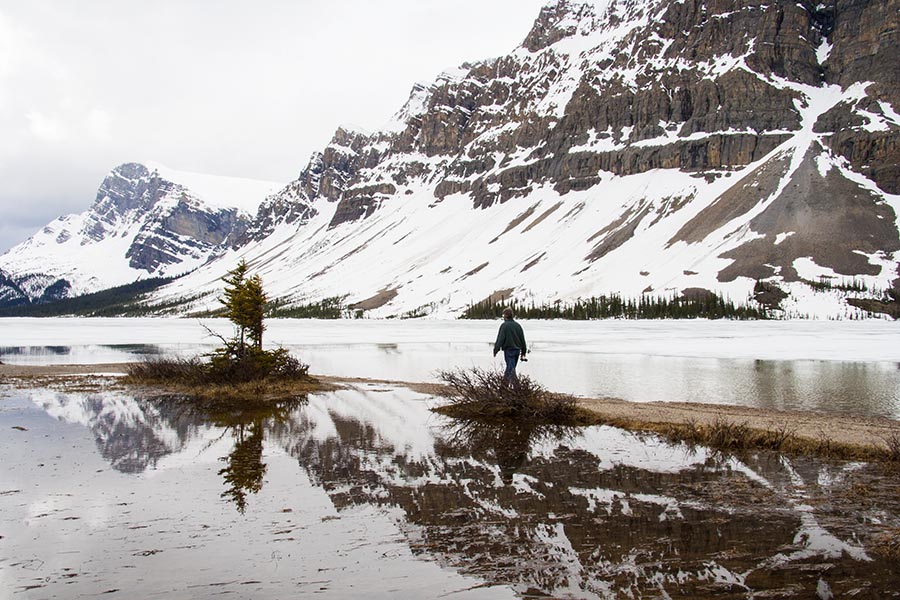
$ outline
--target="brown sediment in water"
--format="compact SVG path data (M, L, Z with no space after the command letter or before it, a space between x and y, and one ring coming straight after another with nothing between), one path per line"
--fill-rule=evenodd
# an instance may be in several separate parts
M172 394L193 397L207 402L246 405L248 402L259 405L290 398L304 397L311 393L333 391L341 387L337 385L323 382L316 378L311 377L297 380L263 380L224 384L206 384L202 385L178 383L156 382L131 382L127 377L122 383L125 387L142 389L142 396L149 397Z
M8 379L19 379L31 377L40 377L44 376L61 377L79 375L101 374L122 375L126 374L130 363L77 364L57 365L17 365L0 363L0 384Z
M791 453L840 458L868 460L876 459L900 462L900 421L885 418L803 411L780 410L718 404L659 402L638 403L612 398L578 398L579 425L604 424L628 430L660 434L672 440L719 446L728 449L771 449ZM0 383L15 387L52 387L78 391L125 386L121 376L127 373L128 363L107 364L27 366L0 364ZM429 396L447 396L448 387L441 384L380 379L327 376L314 376L311 383L293 385L292 391L302 393L331 390L354 384L379 384L404 387ZM283 393L292 390L280 389L269 392ZM163 386L170 391L187 391Z
M161 381L129 377L129 368L132 363L116 363L112 364L23 366L15 365L0 365L0 385L23 388L49 387L69 392L91 392L113 389L127 389L139 390L142 396L179 395L195 396L204 400L229 402L240 399L261 402L339 389L339 385L310 376L296 379L266 380L232 383L215 383L193 384L176 381Z

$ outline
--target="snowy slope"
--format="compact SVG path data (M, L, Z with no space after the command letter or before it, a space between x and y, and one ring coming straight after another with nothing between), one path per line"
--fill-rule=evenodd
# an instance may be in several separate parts
M3 287L10 300L39 301L82 294L151 277L179 275L200 266L243 234L261 201L281 186L274 183L180 172L152 163L150 167L130 162L117 167L103 180L93 206L84 213L64 216L52 222L26 241L0 256L0 269L7 272L7 285Z
M223 209L236 209L250 216L255 216L261 202L268 196L280 190L285 184L244 178L213 175L176 170L156 162L148 161L146 165L149 170L157 173L162 178L172 182L176 182L188 190L210 208Z
M748 299L759 279L790 294L782 304L786 316L850 317L860 313L846 304L847 291L817 291L809 285L823 278L837 285L852 279L875 294L898 284L900 185L896 177L900 136L896 67L898 3L727 3L712 5L654 0L555 1L547 4L523 44L504 57L443 72L434 83L415 85L407 103L382 130L372 133L343 127L285 191L270 198L261 210L251 242L159 292L157 300L173 300L206 291L213 297L221 276L242 257L262 276L270 295L299 305L339 295L371 316L456 315L469 304L493 296L552 303L608 293L674 295L695 288L723 292L739 303ZM209 307L202 299L184 310ZM881 45L866 45L874 34Z

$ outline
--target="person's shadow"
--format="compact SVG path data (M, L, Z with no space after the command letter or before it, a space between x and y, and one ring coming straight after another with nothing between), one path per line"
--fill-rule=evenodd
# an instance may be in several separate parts
M554 425L540 425L523 421L508 420L487 422L475 420L466 420L451 422L445 429L444 437L449 447L460 453L469 453L474 457L497 464L501 480L506 485L512 485L515 473L522 472L527 465L530 449L535 442L549 439L560 440L571 438L577 428Z

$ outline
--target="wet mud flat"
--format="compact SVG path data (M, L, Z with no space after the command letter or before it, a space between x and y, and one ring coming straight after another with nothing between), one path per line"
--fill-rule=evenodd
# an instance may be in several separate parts
M900 473L884 465L783 456L768 452L724 454L605 426L571 429L527 425L464 427L429 411L437 401L432 394L383 383L355 382L338 391L313 394L263 410L219 412L199 409L181 397L148 398L114 386L5 388L0 408L0 598L139 597L210 597L223 594L259 598L313 595L328 598L536 598L749 598L890 598L900 594Z

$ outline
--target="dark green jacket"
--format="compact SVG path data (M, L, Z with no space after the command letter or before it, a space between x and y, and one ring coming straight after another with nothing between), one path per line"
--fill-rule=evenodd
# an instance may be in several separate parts
M522 327L514 319L504 320L500 327L494 349L496 355L499 351L511 348L519 348L523 357L527 352L527 345Z

